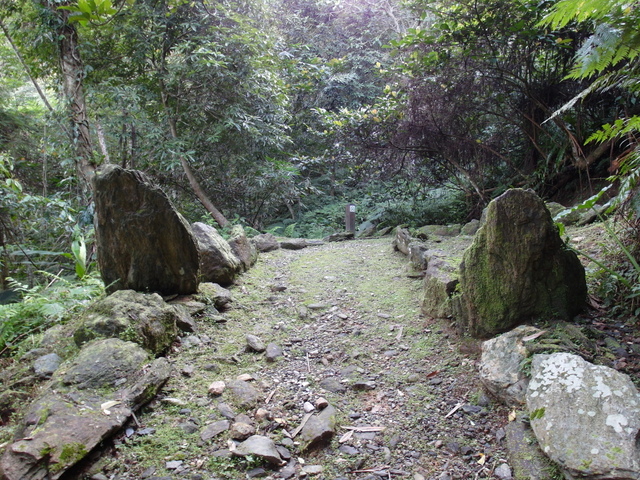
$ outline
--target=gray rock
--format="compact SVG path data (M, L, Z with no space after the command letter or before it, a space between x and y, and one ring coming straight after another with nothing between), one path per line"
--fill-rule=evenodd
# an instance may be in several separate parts
M56 353L49 353L51 354L44 355L36 359L34 363L34 371L36 375L42 378L49 378L59 367L62 360Z
M376 388L376 383L373 381L356 381L352 386L353 389L359 391L363 391L372 390Z
M408 229L397 226L394 239L392 243L392 247L396 250L406 255L410 255L409 245L413 240Z
M413 241L408 245L409 253L409 258L412 265L415 269L420 270L425 270L428 265L428 254L427 256L428 247L425 243Z
M236 380L229 382L228 387L240 407L247 408L254 408L261 398L260 392L249 383L241 380Z
M458 263L451 259L444 258L445 253L435 250L430 250L425 253L428 263L423 282L423 298L421 306L421 310L426 316L436 318L450 318L453 314L452 303L451 299L456 292L458 284Z
M154 354L158 354L167 350L176 338L177 332L176 322L180 315L175 306L167 305L159 294L146 294L129 290L119 290L111 295L94 303L82 314L78 328L74 333L74 339L77 345L81 346L93 339L114 337L135 342Z
M273 441L267 437L259 435L254 435L238 445L235 450L232 450L232 454L236 456L248 456L250 455L262 458L272 464L280 466L285 463L282 459Z
M336 432L336 417L337 413L335 409L329 405L318 414L310 417L300 433L299 439L301 446L300 451L309 451L324 447L330 443Z
M202 441L207 441L213 438L226 431L230 429L230 422L227 420L221 420L205 426L200 433L200 437Z
M255 335L251 334L247 334L245 337L247 344L248 349L260 353L264 352L266 349L264 342L260 338Z
M343 444L337 449L341 452L347 455L354 456L352 455L357 455L360 453L358 449L352 446Z
M280 357L283 355L283 351L281 347L274 343L269 343L266 348L266 355L265 357L268 362L274 362Z
M494 474L499 478L502 480L509 480L513 479L511 469L509 465L502 463L504 464L501 464L495 469Z
M150 182L141 172L123 169L112 165L105 165L94 179L95 220L97 256L101 275L108 293L128 289L145 292L159 292L164 295L195 293L198 284L199 256L196 243L189 225L173 207L164 193Z
M365 238L370 237L374 235L376 231L376 226L372 221L367 220L358 226L356 233L356 237L361 238Z
M525 402L525 395L528 383L528 378L522 370L522 362L530 355L522 339L527 336L539 333L540 329L530 326L519 326L513 330L487 341L483 341L479 372L481 382L488 391L499 400L509 406L522 406Z
M355 238L355 232L349 232L351 231L347 232L341 232L335 233L323 238L323 241L328 242L337 242L351 240Z
M197 331L197 324L191 315L196 315L204 312L206 305L200 302L193 301L188 303L173 305L177 315L176 318L176 326L180 331L185 332L192 333Z
M117 339L104 339L93 341L86 345L68 367L58 370L53 378L55 382L59 381L65 385L71 385L78 389L90 389L113 388L118 380L128 378L141 368L149 359L149 354L137 344Z
M496 433L496 439L500 442L500 436L504 435L506 439L507 456L514 475L516 479L529 480L551 480L556 477L552 477L549 460L540 449L534 434L530 427L520 419L508 423L505 427L504 431L500 432L500 428Z
M222 402L218 404L217 408L221 415L226 418L230 420L234 420L236 415L231 406L226 403Z
M258 235L252 238L251 241L255 246L259 252L268 252L276 250L280 248L280 244L274 235L267 233Z
M636 441L640 434L640 394L628 376L607 367L593 365L577 356L566 353L558 353L551 355L534 355L532 373L526 397L532 427L543 451L572 478L599 479L640 479L640 447Z
M68 468L80 461L95 447L124 426L134 411L153 397L170 376L171 367L165 358L158 358L145 371L141 370L131 373L126 386L119 391L103 396L91 391L71 391L64 393L52 390L47 391L29 407L16 436L17 440L7 446L0 461L0 470L3 480L41 480L45 478L56 480L64 474ZM139 349L135 344L130 344Z
M480 226L480 221L476 219L473 219L463 226L460 233L463 235L473 236L476 233Z
M236 421L231 425L230 430L230 437L235 440L244 440L248 438L252 435L256 433L256 428L249 423L245 422Z
M226 310L233 301L232 293L227 289L215 283L204 282L199 285L197 297L208 303L213 304L216 309Z
M295 239L284 239L279 242L281 249L292 250L300 250L306 248L308 245L306 239L300 238Z
M201 281L208 282L217 283L224 286L232 284L236 276L243 269L242 264L239 259L235 256L228 243L217 231L215 228L200 222L195 222L192 227L193 234L197 240L197 244L200 257L200 269Z
M254 243L249 240L245 233L244 228L240 225L234 225L231 230L228 242L234 255L240 260L243 270L245 271L249 269L257 262L258 256L258 251Z
M344 393L347 389L345 385L340 382L337 378L333 377L329 377L324 379L319 382L320 387L331 392L336 393Z
M460 269L460 284L461 296L456 298L458 321L465 326L473 336L482 338L506 331L533 318L550 318L571 319L585 307L587 290L584 269L574 252L566 249L542 200L532 190L512 189L492 201L487 208L486 220L475 236L472 245L465 251Z

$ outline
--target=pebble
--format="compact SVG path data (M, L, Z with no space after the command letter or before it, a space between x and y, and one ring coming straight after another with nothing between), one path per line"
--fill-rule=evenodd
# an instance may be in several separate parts
M310 413L314 411L315 411L315 406L309 402L305 402L303 406L305 413Z
M315 407L317 410L321 410L325 408L329 405L328 401L323 397L319 397L316 401L315 403Z
M359 450L356 448L352 446L348 445L342 445L337 449L341 452L347 455L355 455L359 454Z
M214 396L218 396L222 395L226 387L226 385L224 381L215 381L210 384L208 388L208 392L209 394Z
M257 335L247 334L245 337L247 344L248 349L258 353L262 353L267 349L264 343Z
M236 414L235 413L232 408L227 404L222 402L218 404L217 408L221 415L226 418L231 420L235 419Z
M503 463L496 468L494 472L495 475L502 480L509 480L513 479L511 469L507 464Z
M260 422L271 417L271 413L267 410L263 408L259 408L256 412L255 415L255 419Z
M180 467L183 463L183 461L177 460L175 461L170 461L166 462L165 467L168 470L174 470Z

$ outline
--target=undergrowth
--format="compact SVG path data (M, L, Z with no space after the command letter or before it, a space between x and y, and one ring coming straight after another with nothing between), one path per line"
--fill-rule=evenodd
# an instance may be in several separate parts
M97 274L87 274L81 280L62 277L44 272L40 272L48 282L32 287L23 284L15 280L9 280L9 286L23 298L20 302L0 306L0 316L3 320L0 324L0 356L12 352L17 348L20 341L31 335L41 332L58 323L63 323L85 308L87 304L104 294L104 285Z

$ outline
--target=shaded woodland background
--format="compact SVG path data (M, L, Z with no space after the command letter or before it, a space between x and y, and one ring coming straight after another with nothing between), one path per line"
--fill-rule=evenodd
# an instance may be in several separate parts
M616 228L611 230L619 249L596 274L599 295L621 315L635 313L638 290L636 181L639 173L637 149L640 29L640 12L635 4L619 1L443 0L228 0L0 0L0 288L24 300L0 310L5 319L0 330L2 353L11 352L16 340L70 315L104 290L94 266L91 178L102 163L112 163L144 171L160 185L190 222L203 221L222 229L241 223L248 231L317 238L343 229L345 203L358 205L358 219L385 226L459 223L479 216L486 203L511 187L533 188L541 197L568 205L613 200Z

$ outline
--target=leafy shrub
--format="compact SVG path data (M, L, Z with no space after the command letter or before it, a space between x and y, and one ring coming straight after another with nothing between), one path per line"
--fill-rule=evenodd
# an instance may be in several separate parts
M41 272L48 279L48 283L30 288L14 280L9 280L10 287L21 294L22 298L21 302L4 305L0 305L0 316L3 320L0 324L0 354L13 350L22 338L28 335L37 333L57 323L63 323L80 311L89 303L98 297L104 294L104 285L97 275L87 274L80 280L69 279Z

